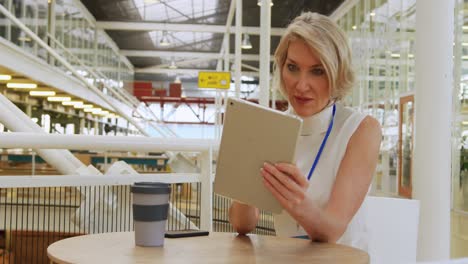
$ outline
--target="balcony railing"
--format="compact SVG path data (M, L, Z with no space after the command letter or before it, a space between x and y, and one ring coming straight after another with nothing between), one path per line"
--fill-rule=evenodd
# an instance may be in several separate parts
M167 226L168 230L195 228L213 231L234 232L228 220L229 199L213 194L212 186L213 180L213 171L212 166L213 152L217 147L216 142L211 140L161 139L138 137L116 137L72 135L43 135L31 133L0 133L0 148L18 148L49 149L104 150L142 152L167 150L198 153L197 161L200 165L200 171L196 173L176 173L128 174L110 173L111 169L103 175L77 175L0 176L0 251L3 247L0 263L19 263L47 263L46 249L49 244L64 238L83 234L107 232L133 231L130 185L135 182L142 181L171 183L172 189L170 201L171 207ZM263 211L255 233L274 235L273 216Z

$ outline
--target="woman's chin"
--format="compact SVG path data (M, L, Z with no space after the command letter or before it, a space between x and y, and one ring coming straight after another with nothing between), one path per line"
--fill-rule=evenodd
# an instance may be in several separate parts
M314 115L314 112L310 111L303 111L305 112L298 111L300 112L296 111L297 115L303 118L304 118Z
M316 113L316 111L314 111L314 107L312 106L308 106L304 105L298 106L296 105L294 108L295 111L297 115L299 115L301 117L307 117L312 115Z

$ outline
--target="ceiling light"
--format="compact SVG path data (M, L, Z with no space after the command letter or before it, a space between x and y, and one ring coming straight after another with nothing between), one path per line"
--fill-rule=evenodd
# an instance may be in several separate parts
M2 81L6 81L11 80L12 76L10 75L6 75L0 74L0 80Z
M262 6L262 0L258 0L257 3L258 6ZM272 0L271 2L270 0L270 6L273 6L274 5Z
M100 108L94 108L96 109L92 109L91 112L91 113L96 115L100 115L103 113L101 112L105 112Z
M171 45L171 42L169 41L168 34L166 30L165 29L162 33L162 36L160 42L159 41L160 46L167 46Z
M97 108L92 107L94 108L86 108L85 107L84 112L90 112L94 113L103 110L100 108L95 107Z
M375 12L371 12L370 15L371 16L373 17L377 14Z
M31 40L31 38L27 35L26 34L23 30L19 35L18 40L28 42L32 41Z
M353 30L356 30L357 28L356 24L355 26L354 24L352 27Z
M65 96L55 96L51 97L48 97L47 100L51 102L58 102L71 101L71 97Z
M177 69L178 68L177 65L176 65L174 60L172 60L169 66L169 69Z
M31 83L7 83L7 88L12 88L29 89L33 89L37 88L37 84Z
M93 108L93 105L91 104L85 104L81 105L74 105L74 108L79 109L89 109Z
M88 72L85 70L79 70L78 68L77 72L78 74L84 77L88 76Z
M84 112L89 112L93 111L94 108L86 108L85 107Z
M56 94L56 92L54 91L30 91L29 94L31 96L38 96L38 97L42 96L46 97L44 96L55 96Z
M242 41L241 48L244 49L251 49L252 47L252 43L251 45L250 39L248 34L244 34L244 37Z
M83 105L83 102L81 101L64 101L63 100L62 105L71 106L79 105Z

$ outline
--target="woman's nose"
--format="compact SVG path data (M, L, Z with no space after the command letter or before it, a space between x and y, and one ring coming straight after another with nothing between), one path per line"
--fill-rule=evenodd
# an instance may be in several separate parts
M302 74L298 76L298 79L296 85L296 89L299 91L306 91L310 89L311 87L306 75L304 74Z

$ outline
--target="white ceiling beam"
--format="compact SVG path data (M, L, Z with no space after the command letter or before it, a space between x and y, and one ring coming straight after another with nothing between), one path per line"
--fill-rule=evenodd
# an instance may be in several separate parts
M183 69L179 68L175 69L159 68L137 68L134 73L142 73L161 74L183 74L194 75L198 75L199 72L204 71L213 71L213 69Z
M219 54L218 53L202 52L195 52L173 51L166 51L146 50L121 50L121 54L128 57L173 57L196 58L218 59L219 58Z
M180 61L176 62L176 65L179 66L183 65L188 64L206 61L212 59L200 58L199 59L195 59L189 60ZM168 69L169 64L158 64L160 65L155 65L143 68L139 68L139 70L145 70L150 71L154 69ZM256 72L259 72L259 68L243 63L242 62L242 67L249 69Z
M180 66L183 65L196 63L208 61L213 60L210 58L194 58L196 59L181 60L175 61L176 66ZM157 64L159 65L148 66L150 67L140 68L143 69L151 69L156 68L154 69L166 68L170 66L170 64Z
M211 72L215 70L211 69L174 69L150 68L152 69L146 68L137 68L136 70L135 68L135 73L141 73L162 74L185 74L190 75L197 76L199 72L207 72L205 71ZM247 71L243 71L245 72L242 72L242 75L248 76L257 77L259 76L258 72Z
M219 59L223 57L219 53L209 52L200 52L166 51L141 50L121 50L121 54L128 57L171 57L198 58L215 59ZM242 60L249 61L259 61L259 55L255 54L242 54ZM234 54L230 54L230 60L233 60L235 56ZM273 57L271 55L269 60L273 61Z
M222 33L226 33L227 27L223 25L216 25L194 24L170 24L166 23L146 22L130 22L108 21L98 21L96 26L100 29L107 30L135 31L162 31L164 30L169 31L192 32L201 32ZM242 33L246 33L252 35L260 35L260 27L242 27ZM285 31L285 28L271 28L271 36L282 36Z

